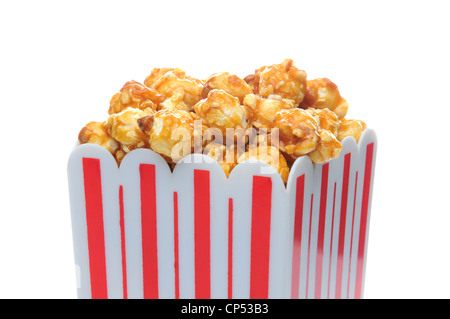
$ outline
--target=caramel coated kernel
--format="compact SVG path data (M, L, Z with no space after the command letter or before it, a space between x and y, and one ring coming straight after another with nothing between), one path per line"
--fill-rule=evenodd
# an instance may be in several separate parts
M166 109L173 110L180 110L189 111L189 107L183 102L183 95L177 93L168 98L163 102L159 105L158 110Z
M125 84L118 93L114 94L111 99L108 114L113 114L118 113L129 107L135 108L143 110L149 108L156 110L158 104L165 100L165 96L159 93L152 89L145 86L138 82L134 81L130 81L125 83Z
M338 157L342 148L342 145L330 131L323 129L319 129L320 140L315 150L308 154L311 159L314 163L323 163Z
M195 113L210 127L218 128L225 136L227 128L236 129L242 129L244 130L248 127L247 118L248 113L246 108L240 104L239 99L229 94L223 90L218 90L214 89L209 92L207 98L200 101L194 106Z
M248 107L251 111L250 123L257 128L264 128L269 130L274 127L274 122L275 116L277 112L283 109L291 109L295 107L294 101L289 99L283 99L279 96L273 95L268 98L264 98L254 94L250 94L244 97L243 105Z
M244 80L240 78L236 75L225 72L217 73L212 75L205 80L204 86L202 92L202 98L207 98L209 92L214 89L221 89L233 96L239 98L241 104L242 103L246 95L253 93L252 89Z
M336 136L340 125L340 121L335 113L326 108L322 109L319 109L309 108L305 110L310 113L314 118L318 124L318 126L322 129L328 130L329 131Z
M279 131L279 146L280 150L295 158L305 155L315 150L319 142L318 124L314 118L307 111L297 108L292 109L282 110L276 114L274 125Z
M98 122L92 121L85 125L80 131L78 137L80 144L89 143L93 143L101 146L107 149L111 154L115 154L120 148L120 144L115 139L111 137L108 131L103 122Z
M304 99L300 106L305 109L309 107L320 109L328 108L330 110L336 113L339 119L342 119L347 114L348 108L348 104L346 100L341 97L340 93L336 84L326 78L320 78L316 79L307 81L307 91Z
M123 159L127 153L124 150L120 149L114 154L114 158L115 157L117 163L120 165Z
M196 103L201 100L202 96L203 85L202 81L185 75L184 72L177 71L177 70L168 71L159 78L152 86L155 90L161 94L165 95L166 97L170 97L176 94L179 94L183 96L183 101L188 107L190 111L195 104Z
M176 162L186 155L192 153L194 145L194 119L189 112L178 110L173 110L165 109L139 119L138 124L141 130L146 136L152 150L171 159L172 161Z
M244 80L252 89L253 93L258 94L258 90L259 76L256 75L256 73L254 74L250 74L245 77L244 76ZM254 71L257 72L258 70Z
M351 136L358 142L363 132L367 127L366 123L360 120L350 119L342 119L337 134L337 138L341 143L344 138Z
M119 113L111 114L105 124L105 126L108 130L109 134L122 145L122 149L127 153L136 148L148 147L147 138L139 128L137 120L142 117L154 113L153 109L149 108L142 110L130 107Z
M186 75L184 71L180 69L176 68L153 68L150 74L146 77L144 81L144 85L148 87L153 88L154 84L164 75L169 72L172 72L179 77L185 77Z
M258 90L260 96L267 98L271 95L278 95L284 98L293 100L296 105L302 102L307 88L307 75L305 71L299 69L293 65L293 61L290 59L286 59L280 64L275 64L264 68L257 78L259 77Z

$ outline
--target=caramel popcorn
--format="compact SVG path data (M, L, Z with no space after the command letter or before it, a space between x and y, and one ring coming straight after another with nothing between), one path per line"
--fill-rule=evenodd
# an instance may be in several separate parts
M214 89L221 89L233 96L239 98L241 104L242 103L246 95L253 93L252 89L244 80L233 74L226 72L216 73L212 75L205 80L204 86L202 92L202 98L207 98L209 92Z
M255 146L257 147L252 147L247 151L237 158L237 163L241 163L247 160L259 160L264 162L272 166L280 175L283 181L286 183L289 175L289 168L287 164L286 160L276 147L272 146Z
M255 74L250 74L245 77L244 76L244 81L251 87L254 94L258 94L258 90L259 76L256 75L256 71L257 73L258 71L257 69L255 72Z
M79 133L78 138L80 144L88 143L92 143L97 144L105 148L113 154L120 149L120 144L115 139L111 137L108 131L103 122L99 122L91 121L87 125L83 127Z
M269 66L261 66L261 67L255 70L254 74L250 74L245 77L243 78L252 89L254 94L260 95L259 94L259 84L261 73Z
M144 85L148 87L153 88L153 86L162 76L171 71L176 75L179 77L183 77L186 75L184 71L180 69L176 68L153 68L150 74L146 77L144 81Z
M224 171L228 178L231 171L237 164L238 151L235 145L229 146L228 147L220 143L212 142L205 146L205 148L203 153L217 161Z
M105 126L111 136L121 144L123 150L127 153L136 148L148 147L148 143L146 137L139 128L137 120L142 117L154 113L153 109L149 108L142 110L130 107L129 107L119 113L113 114L110 115L105 123Z
M109 115L121 112L128 107L131 107L143 110L149 108L156 110L158 104L165 100L165 96L156 92L156 91L141 84L141 83L134 81L130 81L125 83L125 84L118 93L114 94L110 101L110 106L108 111Z
M209 127L196 113L191 111L189 113L194 122L193 140L194 150L192 150L196 153L201 153L206 145L214 141L219 141L218 137L222 137L222 135L219 129ZM223 138L219 142L224 142Z
M303 101L307 86L307 76L306 72L295 67L292 59L286 59L280 64L276 64L258 69L255 72L254 78L247 78L248 81L252 81L254 86L254 90L257 91L260 96L267 98L271 95L278 95L284 98L293 100L295 105L297 105Z
M254 94L249 94L245 96L243 103L246 106L251 110L252 115L250 119L252 125L257 128L264 128L270 130L274 126L274 122L275 116L277 112L283 109L291 109L295 107L294 101L289 99L284 99L277 95L272 95L268 98L264 98Z
M341 142L344 138L350 136L354 137L357 142L358 142L363 132L367 127L367 126L364 122L360 120L348 119L342 119L338 131L336 135L337 139Z
M194 107L195 112L208 126L218 128L225 136L227 128L247 130L248 124L247 119L248 113L246 108L240 104L239 99L220 89L214 89L209 92L207 98L204 99L198 102Z
M157 112L143 117L138 120L138 124L141 130L146 136L152 150L171 159L175 162L182 158L184 156L190 154L193 150L194 140L194 117L188 112L180 110L161 110Z
M325 129L319 129L319 136L320 138L317 146L315 150L308 154L311 159L314 163L323 163L335 158L339 156L342 146L341 144L331 132Z
M285 183L293 164L300 156L308 156L314 164L324 163L339 156L344 138L351 136L358 142L367 125L362 120L346 119L349 103L341 96L336 84L326 78L308 80L306 72L297 68L291 59L285 59L282 63L262 66L244 78L228 72L213 73L203 81L187 75L185 71L178 68L153 68L143 82L129 81L109 100L108 119L104 122L91 122L81 129L78 137L80 143L95 143L108 149L119 165L127 153L137 148L148 148L160 154L172 169L183 156L193 153L202 153L216 160L224 171L227 177L236 165L248 159L256 159L266 162L277 170Z
M181 94L175 94L168 98L163 102L159 105L158 110L165 109L174 110L178 110L189 111L189 107L183 102L183 95Z
M308 108L306 111L312 115L318 124L320 128L324 129L329 131L336 136L340 125L340 121L335 113L326 108L324 109L320 109Z
M266 132L264 128L260 130L259 130L255 137L254 138L252 137L250 141L249 139L249 143L248 147L255 145L262 146L272 146L279 147L279 133L278 129L273 130L270 132Z
M275 121L275 126L279 131L279 146L280 150L295 158L305 155L313 151L317 146L319 141L318 124L314 118L310 114L310 113L302 109L296 108L292 109L282 110L276 114Z
M203 84L200 80L185 75L184 71L179 71L179 69L169 71L162 75L157 81L153 83L152 87L159 93L164 95L169 98L175 94L181 94L183 97L183 102L189 107L190 111L196 103L201 100L202 96Z
M313 107L311 108L322 109L327 108L337 114L338 118L341 119L347 114L348 108L348 104L346 100L341 97L340 93L336 84L326 78L320 78L316 79L307 81L307 91L304 99L300 106L304 108Z
M114 154L114 158L115 157L117 163L120 165L123 159L127 153L124 150L120 149Z

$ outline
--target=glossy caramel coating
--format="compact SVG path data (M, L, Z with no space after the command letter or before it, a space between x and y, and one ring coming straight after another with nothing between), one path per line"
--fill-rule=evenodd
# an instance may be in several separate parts
M159 104L158 109L159 110L165 109L174 110L178 110L189 111L189 107L183 102L183 95L177 93L168 98L163 102Z
M319 142L318 124L314 118L307 111L297 108L292 109L282 110L276 114L274 127L278 129L279 133L279 146L280 150L295 158L305 155L315 150Z
M165 96L159 93L152 89L145 86L138 82L134 81L127 81L118 93L114 94L110 101L110 106L107 114L113 114L118 113L129 107L135 108L143 110L149 108L156 110L158 104L165 100Z
M334 134L327 130L323 129L319 129L319 135L320 139L318 144L315 150L308 154L311 159L314 163L323 163L338 157L342 148L342 144L338 141Z
M225 72L220 73L216 73L208 77L205 81L204 86L202 92L202 98L207 98L208 94L211 90L217 89L221 89L233 96L238 98L242 104L245 95L253 93L252 89L244 80L240 78L236 75Z
M307 83L307 91L304 99L301 104L301 107L306 109L310 107L318 109L322 109L327 108L332 111L335 112L339 119L344 118L347 113L348 109L348 104L346 100L341 96L339 91L337 85L327 78L316 78L318 79L308 80Z
M257 69L253 80L254 85L253 89L261 96L267 98L272 95L278 95L286 99L290 99L294 101L295 105L299 105L303 100L307 87L307 76L306 72L297 68L291 59L285 59L282 63L264 67Z
M138 124L141 130L146 136L152 150L170 159L174 162L178 161L183 157L193 152L194 144L194 139L195 119L190 112L179 110L173 110L165 109L139 119Z
M78 138L80 144L89 143L93 143L101 146L107 149L111 154L115 154L120 148L120 144L113 138L112 138L104 124L104 122L98 122L92 121L87 124L81 129L79 133Z
M340 94L337 85L327 78L307 79L306 72L296 67L292 59L285 59L280 64L264 65L256 69L253 73L243 78L228 72L213 73L203 81L190 76L180 68L153 68L143 82L129 81L111 98L108 112L109 116L105 122L89 122L79 133L79 143L95 143L109 149L119 165L127 153L137 148L149 148L158 153L173 167L182 157L191 153L203 153L217 160L227 176L245 154L249 157L251 152L256 157L272 163L277 157L281 164L280 174L286 182L288 170L299 156L309 156L314 163L324 163L338 156L342 147L342 140L351 136L358 142L367 125L363 121L346 118L348 103ZM224 161L222 157L234 154L233 159Z
M363 132L367 127L366 123L360 120L350 119L344 119L346 118L342 119L337 134L337 138L340 142L345 138L351 136L358 142Z
M241 106L239 99L229 94L223 90L218 90L214 89L209 92L207 98L200 101L194 106L195 113L204 121L207 126L217 128L223 133L225 137L227 129L240 129L245 130L249 126L247 121L248 111L242 104Z
M186 75L182 72L176 70L172 70L167 72L160 77L152 86L158 93L164 95L168 98L176 94L179 94L183 96L183 102L188 106L189 110L199 101L200 101L202 97L203 83L199 80Z
M117 165L120 165L123 159L127 153L123 149L119 149L114 155L115 158L117 163L119 164Z
M254 94L249 94L244 98L243 105L251 110L251 115L249 118L250 122L254 127L259 128L264 128L270 131L273 128L275 116L278 111L285 109L291 109L295 107L294 101L289 99L284 99L277 95L273 95L268 98L264 98Z
M177 68L153 68L150 74L146 77L144 81L144 85L148 87L153 88L154 84L164 75L169 72L173 72L175 74L179 77L185 77L186 75L185 71L182 70Z
M329 131L336 136L340 125L340 121L335 113L326 108L324 109L319 109L309 108L305 110L312 115L318 124L318 126L322 129L328 130Z
M144 116L155 113L153 109L149 108L142 110L130 107L119 113L111 114L105 123L105 126L111 136L121 144L123 150L127 153L132 150L138 148L144 148L148 147L147 137L143 134L138 125L138 119Z

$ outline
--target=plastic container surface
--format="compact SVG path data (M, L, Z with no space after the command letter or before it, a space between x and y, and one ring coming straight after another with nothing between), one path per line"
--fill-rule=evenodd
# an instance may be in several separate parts
M308 156L298 158L291 169L287 186L273 167L259 161L245 161L233 169L228 179L218 163L203 154L191 154L178 163L172 172L164 159L150 149L137 149L125 156L119 169L114 158L106 149L94 144L78 145L71 153L68 165L68 175L78 298L359 298L363 297L367 245L377 144L375 132L367 128L357 144L353 138L346 138L339 157L323 164L313 164Z

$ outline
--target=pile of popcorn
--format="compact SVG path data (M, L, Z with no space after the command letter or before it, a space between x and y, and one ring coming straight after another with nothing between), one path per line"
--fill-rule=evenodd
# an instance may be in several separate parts
M299 157L306 155L315 163L323 163L339 156L344 138L352 135L357 142L367 126L362 120L346 119L348 104L341 96L337 86L327 78L307 79L306 72L297 68L290 58L279 64L263 66L244 78L227 72L215 73L203 80L194 78L177 68L154 68L142 83L133 80L128 82L111 98L107 120L103 122L91 122L81 129L78 138L80 143L94 143L105 147L114 157L119 165L126 154L137 148L148 148L162 155L172 168L183 157L191 153L202 153L211 157L220 164L227 176L238 163L251 159L264 161L275 168L286 183L292 163Z

